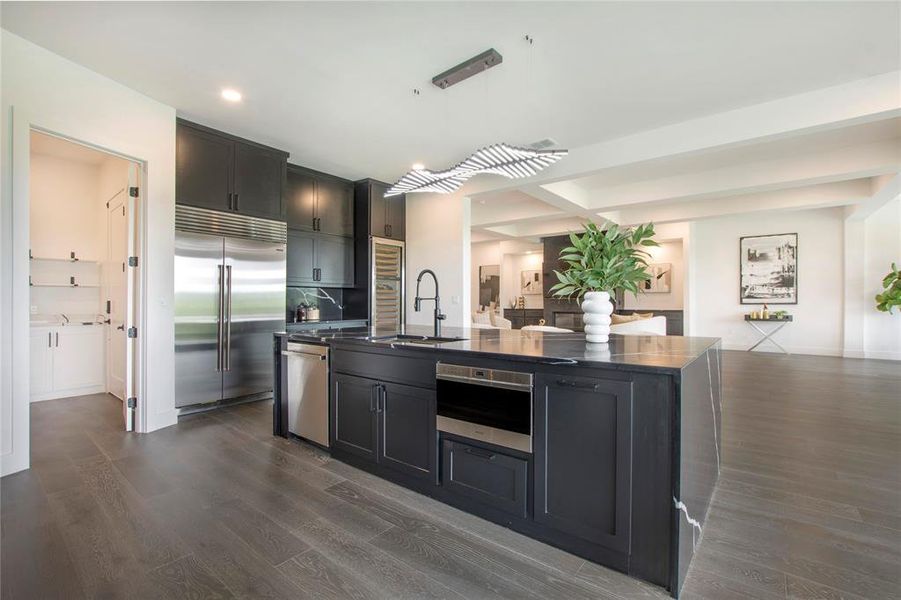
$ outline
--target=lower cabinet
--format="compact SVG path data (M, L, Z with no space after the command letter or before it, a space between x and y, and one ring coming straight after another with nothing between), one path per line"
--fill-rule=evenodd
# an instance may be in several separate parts
M631 470L632 383L594 378L562 376L538 373L536 377L535 403L534 459L535 465L534 520L553 529L620 552L629 552L631 512Z
M105 332L102 326L75 326L40 328L32 328L30 339L30 394L32 400L40 400L58 398L87 393L96 393L105 390Z
M528 517L528 478L529 464L527 460L515 457L456 440L442 439L441 450L442 461L441 472L441 482L446 490L484 505L524 519Z
M435 395L433 390L392 383L385 383L373 379L336 373L333 380L332 401L332 447L352 454L411 477L433 479L436 470Z

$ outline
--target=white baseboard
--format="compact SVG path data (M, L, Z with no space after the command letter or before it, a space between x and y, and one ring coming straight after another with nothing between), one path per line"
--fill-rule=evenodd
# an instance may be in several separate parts
M30 399L30 402L37 402L49 400L58 399L91 394L105 393L106 389L104 385L99 385L61 390L57 390L40 394L33 394Z

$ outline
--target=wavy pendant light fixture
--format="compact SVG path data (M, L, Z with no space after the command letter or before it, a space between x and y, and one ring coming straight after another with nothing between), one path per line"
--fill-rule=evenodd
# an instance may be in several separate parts
M510 178L523 178L532 176L559 160L568 154L568 150L561 149L549 150L540 150L517 147L502 143L481 148L468 158L449 170L433 172L427 169L413 169L402 177L385 193L385 197L418 192L452 193L458 189L470 178L478 174L487 173L500 175Z
M452 168L444 171L433 171L416 166L403 176L385 193L385 197L417 192L452 193L459 189L467 180L476 175L486 173L501 175L510 178L525 178L536 174L569 154L567 149L544 149L541 142L530 148L517 147L500 142L480 149ZM443 90L502 63L504 58L492 48L434 77L432 83ZM530 48L529 67L531 79L531 50L534 40L529 34L524 37ZM420 90L413 89L414 96L420 96ZM553 144L552 140L542 140Z

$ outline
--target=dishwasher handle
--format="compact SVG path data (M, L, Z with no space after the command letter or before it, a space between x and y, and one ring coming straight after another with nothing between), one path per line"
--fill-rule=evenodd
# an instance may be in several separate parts
M281 351L281 355L288 357L294 357L308 359L315 359L323 361L327 359L327 355L314 354L295 351Z

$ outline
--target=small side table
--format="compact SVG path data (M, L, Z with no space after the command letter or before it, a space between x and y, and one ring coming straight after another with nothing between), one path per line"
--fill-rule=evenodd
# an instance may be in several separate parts
M752 351L763 343L768 340L780 349L784 354L791 354L771 337L784 327L788 323L793 321L793 315L787 315L781 318L770 317L766 319L760 318L753 318L749 315L745 315L744 319L750 326L760 333L763 337L748 349L748 353ZM756 324L760 322L777 323L777 326L768 331L763 329Z

